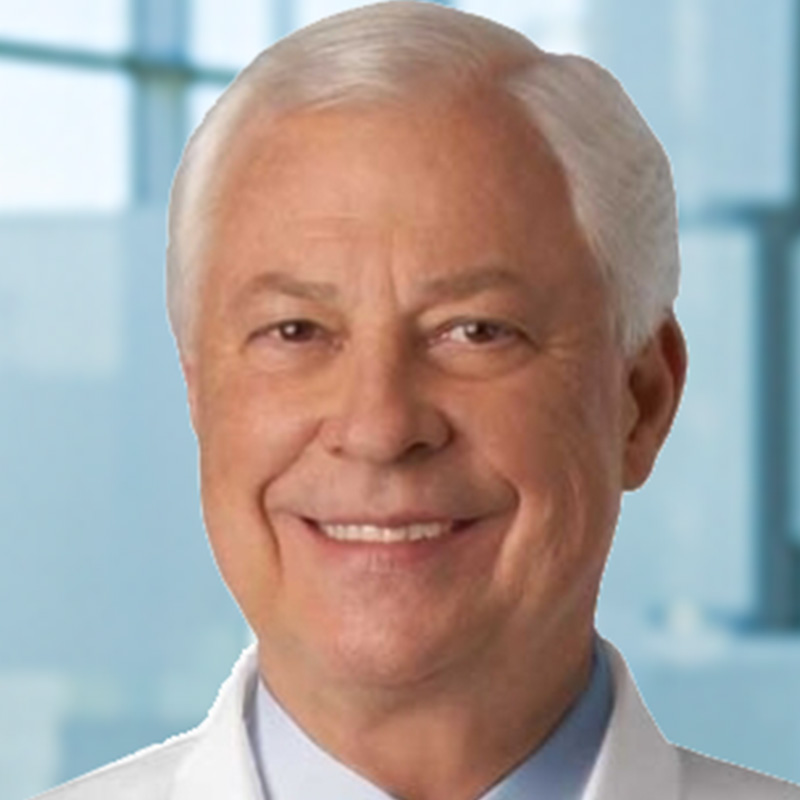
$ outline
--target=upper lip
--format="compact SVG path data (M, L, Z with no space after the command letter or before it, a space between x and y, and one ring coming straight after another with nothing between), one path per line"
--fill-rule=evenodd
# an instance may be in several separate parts
M322 518L306 518L318 525L348 525L371 526L386 528L406 527L412 525L439 523L444 524L454 524L467 521L465 517L460 518L441 514L423 513L405 513L381 516L367 515L359 515L337 516Z

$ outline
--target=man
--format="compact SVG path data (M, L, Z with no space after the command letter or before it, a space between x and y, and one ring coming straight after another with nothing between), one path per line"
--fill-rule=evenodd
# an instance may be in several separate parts
M645 482L677 409L686 370L685 344L671 307L677 291L678 257L673 189L664 152L614 79L586 59L545 54L517 33L479 18L428 4L400 1L348 12L293 35L262 54L236 81L192 138L176 179L170 216L169 302L200 450L204 515L219 568L257 637L258 646L245 653L206 722L197 730L75 782L48 797L74 799L408 800L798 798L800 790L673 747L663 740L641 703L619 654L593 632L595 603L623 492Z

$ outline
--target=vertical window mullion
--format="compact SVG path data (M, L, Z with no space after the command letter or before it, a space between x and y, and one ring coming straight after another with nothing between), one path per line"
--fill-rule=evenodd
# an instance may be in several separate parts
M139 205L166 204L173 174L179 159L187 133L186 127L185 98L189 72L185 68L187 17L186 0L133 0L133 40L134 54L141 65L151 62L174 64L176 69L169 71L141 67L135 77L133 150L134 202Z

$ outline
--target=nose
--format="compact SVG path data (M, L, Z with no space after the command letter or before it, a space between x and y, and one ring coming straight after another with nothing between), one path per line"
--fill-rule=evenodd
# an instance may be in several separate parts
M338 385L331 398L330 412L325 418L321 432L322 441L327 450L335 456L384 465L401 462L435 452L445 446L451 437L451 428L443 411L423 395L419 365L415 365L413 356L395 343L373 343L351 354L343 366Z

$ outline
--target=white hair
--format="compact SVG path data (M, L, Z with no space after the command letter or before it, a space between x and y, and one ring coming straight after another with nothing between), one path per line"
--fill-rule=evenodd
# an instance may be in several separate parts
M422 84L465 92L473 85L488 85L517 99L533 124L539 129L564 170L574 213L611 293L621 346L631 354L648 339L671 308L678 291L679 259L675 198L669 162L662 147L614 76L587 58L546 53L516 31L480 17L419 0L398 0L346 11L299 30L262 52L230 85L189 140L174 180L170 203L167 260L167 295L170 320L181 353L191 351L202 260L202 233L213 211L215 182L220 179L240 125L251 118L266 119L294 111L413 99Z

